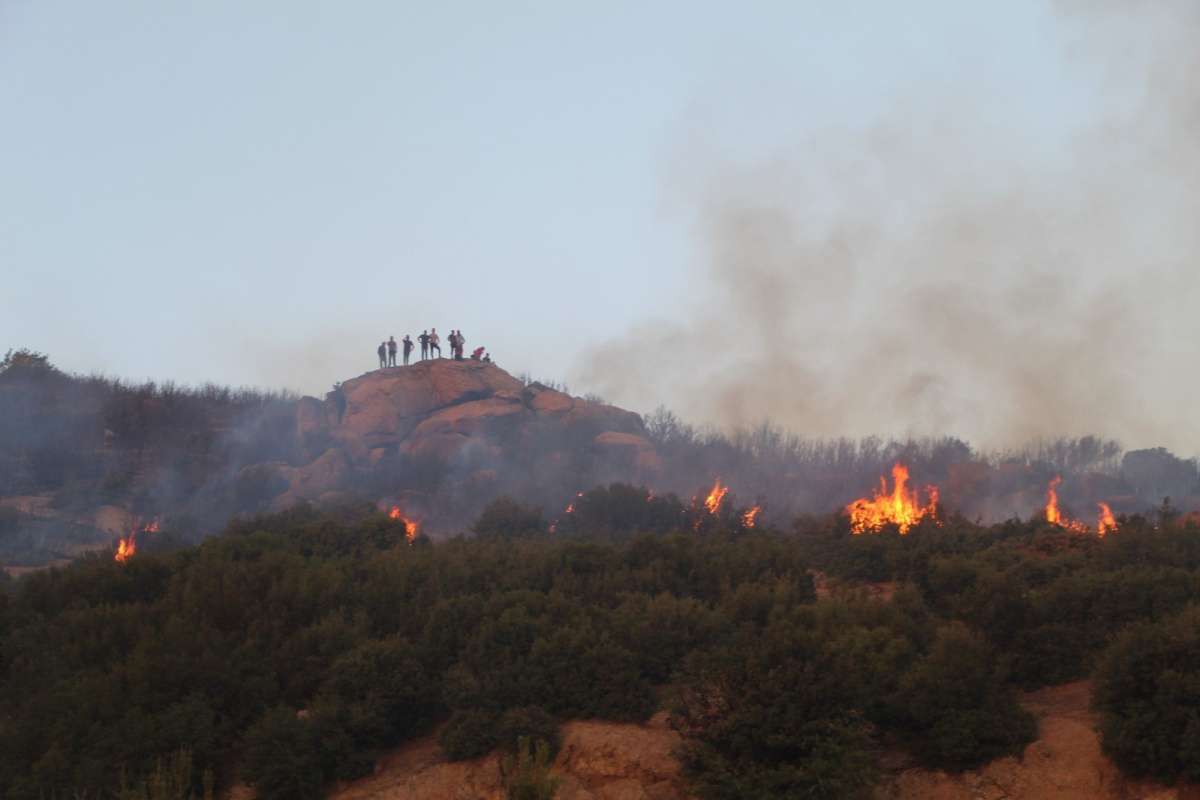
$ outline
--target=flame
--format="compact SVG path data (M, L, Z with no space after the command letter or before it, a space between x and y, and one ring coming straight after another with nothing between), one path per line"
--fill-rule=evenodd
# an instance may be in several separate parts
M717 478L712 489L704 501L704 505L710 514L717 515L724 498L729 491L728 487L722 487L719 477Z
M747 528L752 528L756 527L757 519L761 512L761 507L755 506L745 512L742 516L742 525Z
M906 534L913 525L927 517L936 520L936 509L938 501L938 489L934 486L925 487L929 497L928 505L920 506L917 491L906 489L909 476L908 468L898 461L892 468L894 488L888 493L885 477L881 477L879 489L871 499L863 498L857 499L847 506L846 510L850 517L852 533L859 534L869 531L879 531L889 523L897 525L901 534Z
M403 522L405 529L405 535L409 545L414 542L419 532L419 522L406 518L398 505L394 505L390 510L388 515L390 519Z
M158 518L156 518L148 523L142 528L142 532L147 533L156 533L160 531L160 522Z
M1106 533L1117 530L1117 525L1111 509L1107 503L1099 502L1099 515L1097 525L1097 532L1098 536L1103 537Z
M565 514L571 514L575 512L576 508L575 500L584 496L584 492L578 492L575 497L575 498L571 500L565 510Z
M1073 532L1080 533L1087 533L1087 526L1079 521L1071 520L1065 517L1060 510L1058 501L1057 488L1062 482L1061 476L1055 476L1050 482L1047 489L1047 502L1045 508L1045 515L1047 522Z
M128 538L121 538L118 545L118 548L114 556L114 560L122 564L135 554L136 550L135 535L131 534Z

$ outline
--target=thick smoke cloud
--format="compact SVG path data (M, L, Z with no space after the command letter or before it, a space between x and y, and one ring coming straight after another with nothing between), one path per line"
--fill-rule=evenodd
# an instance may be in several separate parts
M1192 367L1200 334L1196 302L1200 297L1200 47L1200 6L1190 2L1142 3L1057 4L1053 36L1062 43L1063 65L1084 107L1067 137L1042 142L1038 120L1003 117L968 83L900 104L876 125L857 134L814 134L758 167L726 166L711 152L688 151L671 190L691 195L704 282L680 291L684 306L589 351L571 379L616 403L647 410L661 401L688 418L729 426L771 419L808 436L952 434L997 447L1043 436L1100 433L1132 447L1162 444L1186 453L1200 452L1200 429L1190 422L1200 381Z

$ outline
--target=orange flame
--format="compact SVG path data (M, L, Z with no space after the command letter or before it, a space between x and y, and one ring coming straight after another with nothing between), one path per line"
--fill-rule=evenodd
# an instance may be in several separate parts
M156 533L160 531L160 522L158 518L156 518L148 523L142 528L142 532L147 533Z
M879 489L871 499L859 498L845 508L850 517L852 533L859 534L869 531L881 531L886 524L896 524L901 534L906 534L912 526L927 517L936 520L936 509L938 501L938 489L934 486L925 487L929 497L928 505L920 506L917 491L906 489L909 476L908 468L898 461L892 468L894 487L889 494L885 478L881 476Z
M1045 508L1045 516L1047 521L1052 524L1076 533L1087 533L1087 526L1079 521L1071 520L1064 516L1059 508L1057 488L1062 482L1061 476L1055 476L1049 483L1047 491L1047 502Z
M419 522L410 520L404 516L399 506L396 505L391 508L388 515L390 519L403 522L405 529L405 535L409 544L413 543L419 532Z
M757 519L761 512L761 508L758 506L754 506L745 512L742 516L742 525L747 528L752 528L756 527Z
M131 534L128 538L121 538L118 545L118 548L114 556L114 560L120 563L124 563L135 554L136 550L135 535Z
M713 515L717 514L724 499L729 490L728 487L722 486L719 478L717 478L712 489L706 498L704 504L709 513Z
M1097 525L1097 532L1098 536L1103 537L1108 533L1117 529L1117 524L1111 509L1107 503L1099 502L1099 515Z

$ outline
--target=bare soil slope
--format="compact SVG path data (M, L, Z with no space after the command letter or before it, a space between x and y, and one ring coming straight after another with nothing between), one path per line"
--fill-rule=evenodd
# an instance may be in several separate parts
M956 775L919 769L906 770L885 781L876 793L880 800L1114 800L1200 800L1200 787L1168 787L1125 779L1101 751L1095 716L1089 709L1091 687L1089 682L1082 681L1032 692L1022 702L1038 719L1039 737L1026 748L1021 758L1000 758L979 770Z
M562 780L556 800L678 800L688 797L672 752L680 741L661 713L644 726L586 721L569 722L563 726L563 744L553 766ZM470 761L448 763L433 738L425 738L402 748L383 760L373 776L345 785L330 795L335 800L504 800L497 754Z
M1200 800L1200 786L1169 787L1126 779L1101 752L1094 714L1089 709L1091 684L1083 681L1031 692L1022 702L1039 720L1039 738L1018 758L1001 758L976 771L955 774L919 769L905 769L886 777L875 793L878 800ZM680 741L661 713L644 726L585 721L568 723L563 727L564 742L554 767L563 780L558 800L682 800L690 798L673 753ZM330 796L336 800L504 800L497 755L471 761L448 763L433 738L426 738L398 750L380 763L375 775L341 787Z

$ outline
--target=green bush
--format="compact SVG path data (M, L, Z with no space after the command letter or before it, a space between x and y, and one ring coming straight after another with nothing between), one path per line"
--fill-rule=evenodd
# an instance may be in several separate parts
M982 637L959 624L941 628L931 650L903 679L900 689L900 703L916 740L918 752L927 765L953 769L974 767L998 756L1017 753L1036 736L1036 723L1030 714L1020 707L993 650Z
M507 800L553 800L561 780L550 772L550 767L553 757L551 750L547 742L540 740L534 742L530 738L522 736L515 744L514 751L502 757L500 765Z
M324 796L323 787L327 779L321 767L321 748L317 728L308 720L299 718L293 709L279 707L268 712L247 731L244 740L244 754L243 775L262 800L317 800Z
M1192 607L1170 618L1133 625L1121 634L1104 653L1097 670L1093 700L1102 717L1102 747L1122 769L1136 776L1148 776L1164 781L1200 781L1200 607Z
M496 736L499 746L511 752L516 750L520 740L525 739L532 743L545 742L551 759L558 753L561 742L558 720L543 709L536 705L506 710L500 717L496 727Z
M472 530L478 537L507 539L529 537L544 535L549 530L540 508L523 505L508 497L502 497L495 500L486 507L473 526Z
M450 761L456 761L476 758L485 755L493 750L497 743L497 717L492 713L476 710L461 710L455 712L439 733L437 740Z

